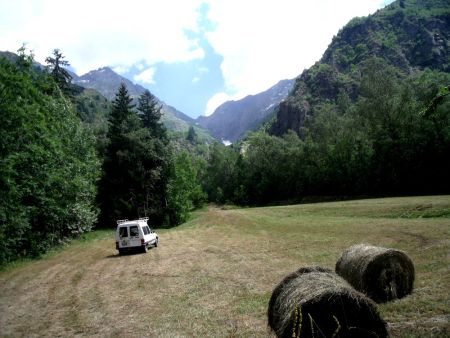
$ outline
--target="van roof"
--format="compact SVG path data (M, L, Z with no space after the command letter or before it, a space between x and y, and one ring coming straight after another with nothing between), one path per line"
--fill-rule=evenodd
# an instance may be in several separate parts
M119 226L132 224L141 223L145 223L147 226L148 217L143 217L145 218L140 218L136 220L130 220L126 219L122 220L117 220L117 225Z

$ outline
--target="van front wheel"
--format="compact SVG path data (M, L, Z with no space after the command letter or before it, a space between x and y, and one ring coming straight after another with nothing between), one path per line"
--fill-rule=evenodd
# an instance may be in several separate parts
M154 247L158 247L158 236L155 241Z

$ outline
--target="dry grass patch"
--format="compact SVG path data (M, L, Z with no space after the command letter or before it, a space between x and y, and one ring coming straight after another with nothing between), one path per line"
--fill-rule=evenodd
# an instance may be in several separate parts
M264 208L225 210L213 208L196 213L190 221L175 229L158 231L161 245L145 254L118 256L114 246L114 235L112 231L98 233L94 240L74 243L63 250L38 261L26 263L0 271L0 336L29 337L83 336L106 337L271 337L267 324L267 306L273 288L287 275L302 266L319 265L333 269L343 250L356 243L365 243L398 249L406 252L415 264L416 280L413 294L400 300L379 306L380 314L388 322L393 337L440 336L450 335L450 296L448 290L450 283L450 216L446 216L445 210L450 209L450 196L382 199Z

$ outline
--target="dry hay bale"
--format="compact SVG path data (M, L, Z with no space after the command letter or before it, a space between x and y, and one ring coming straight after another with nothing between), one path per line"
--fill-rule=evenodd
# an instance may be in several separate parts
M319 267L308 267L300 269L284 278L275 288L269 301L268 314L268 324L278 337L382 337L388 337L386 324L380 317L376 308L376 304L362 294L353 289L347 282L330 270Z
M411 260L404 252L393 249L372 246L365 244L358 244L351 247L344 251L340 259L337 261L335 269L337 273L345 279L356 289L364 293L378 303L386 302L395 299L399 299L411 293L413 289L414 278L415 278L414 266Z

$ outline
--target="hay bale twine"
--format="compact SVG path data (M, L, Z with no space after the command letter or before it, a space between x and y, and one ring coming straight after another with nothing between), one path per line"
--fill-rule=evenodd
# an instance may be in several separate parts
M393 249L372 246L365 244L359 244L350 247L343 252L335 267L336 273L345 279L356 289L364 293L376 302L381 303L395 299L399 299L411 293L413 289L414 278L415 278L414 266L411 260L404 252Z
M384 337L388 336L386 324L380 317L376 308L376 304L362 294L353 289L347 282L330 270L319 267L308 267L300 269L284 278L275 288L269 301L268 314L268 324L278 337Z

